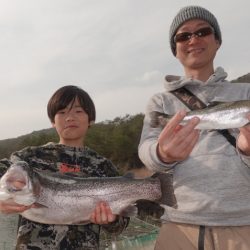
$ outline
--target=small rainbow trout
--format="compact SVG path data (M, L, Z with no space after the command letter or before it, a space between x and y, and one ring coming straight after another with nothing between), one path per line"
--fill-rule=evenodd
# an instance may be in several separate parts
M181 123L181 125L185 125L188 121L194 117L198 117L200 120L199 124L196 127L196 129L205 130L217 130L224 129L239 128L244 126L250 122L246 115L250 114L250 100L240 100L242 101L227 102L223 103L219 103L211 105L206 108L199 110L191 111L187 113L187 114ZM164 127L169 121L173 116L162 113L156 111L152 111L150 115L151 115L151 121L150 125L154 128L159 127Z

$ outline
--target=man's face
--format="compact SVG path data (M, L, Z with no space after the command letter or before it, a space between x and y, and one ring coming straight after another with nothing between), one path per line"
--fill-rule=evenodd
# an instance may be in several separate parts
M77 99L72 103L71 103L64 109L58 111L55 116L55 121L52 125L55 127L60 138L60 143L66 145L70 146L79 147L83 146L83 140L87 132L89 125L89 121L87 113L84 110L80 105L78 100Z
M209 33L200 37L197 35L191 35L191 38L185 41L180 41L182 40L176 42L176 56L180 61L186 70L201 69L207 67L213 67L213 61L217 50L220 46L219 41L215 39L214 33ZM208 22L199 19L195 19L186 22L179 28L176 34L178 37L182 33L186 32L193 33L199 30L205 30L202 28L212 28Z

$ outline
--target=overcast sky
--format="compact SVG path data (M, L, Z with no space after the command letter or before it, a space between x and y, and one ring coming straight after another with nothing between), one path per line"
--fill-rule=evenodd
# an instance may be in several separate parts
M210 10L217 18L221 28L223 42L216 59L215 66L222 66L228 73L228 79L231 80L250 72L250 50L249 46L250 36L250 0L231 1L225 0L187 1L181 0L175 1L169 0L36 0L0 0L0 67L0 112L1 116L0 139L12 138L50 127L46 112L47 102L53 93L61 86L71 84L80 86L90 94L96 104L97 114L97 122L109 120L129 114L144 113L147 101L155 93L163 90L163 79L166 74L183 74L182 69L176 59L171 53L168 41L169 26L174 16L181 7L188 5L200 5Z

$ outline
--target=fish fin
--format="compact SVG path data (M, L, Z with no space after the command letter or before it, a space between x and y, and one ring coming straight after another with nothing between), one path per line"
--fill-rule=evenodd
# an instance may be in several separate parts
M134 205L130 205L128 206L120 212L120 215L126 217L133 217L137 216L138 212L138 208Z
M71 225L83 225L91 223L90 222L90 220L86 220L88 221L80 221L72 222Z
M48 208L48 207L40 203L35 202L33 205L33 208Z
M128 172L124 175L122 176L125 178L127 178L134 179L135 177L134 173L130 172Z
M171 173L166 173L156 172L150 177L153 178L157 178L160 180L162 196L161 197L158 201L161 204L175 208L177 208L177 203L176 198L174 193L173 182L173 174Z
M250 125L250 121L248 122L243 126Z
M165 210L160 204L153 201L145 200L138 200L136 203L136 205L138 209L138 217L142 219L144 219L148 216L151 216L158 219L163 215Z
M152 128L156 128L160 126L162 126L160 120L160 119L164 117L168 117L168 115L157 111L152 111L150 114L150 125Z
M221 104L225 102L223 102L216 101L208 103L207 108L210 108Z
M32 195L34 194L28 194L26 195L22 195L24 196L18 195L14 196L13 199L16 203L27 206L33 205L36 200L36 198Z
M5 191L0 190L0 199L1 201L10 199L11 197L11 195Z

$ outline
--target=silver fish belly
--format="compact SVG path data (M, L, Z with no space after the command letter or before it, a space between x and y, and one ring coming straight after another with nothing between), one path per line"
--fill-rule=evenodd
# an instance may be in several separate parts
M32 169L24 162L19 162L12 165L6 173L2 177L0 181L0 200L11 200L17 203L27 205L36 204L36 208L31 208L22 213L22 216L30 220L47 224L85 224L90 222L90 216L99 201L104 201L108 203L113 213L128 216L134 216L134 210L136 202L140 200L156 201L169 206L176 206L176 201L173 193L170 175L150 177L145 179L135 179L126 177L90 178L84 178L64 175L59 173L49 173L36 169ZM19 189L13 187L12 182L20 179L27 184L23 188ZM130 211L130 214L126 211Z
M221 103L201 110L191 111L187 113L187 114L181 123L181 125L185 125L188 121L194 117L198 117L200 120L199 124L196 127L196 129L207 130L217 130L224 129L239 128L244 126L249 123L249 119L247 117L248 114L250 114L250 100L244 100L240 101ZM150 113L151 119L151 124L150 122L151 127L164 127L169 121L173 117L166 114L154 111Z

